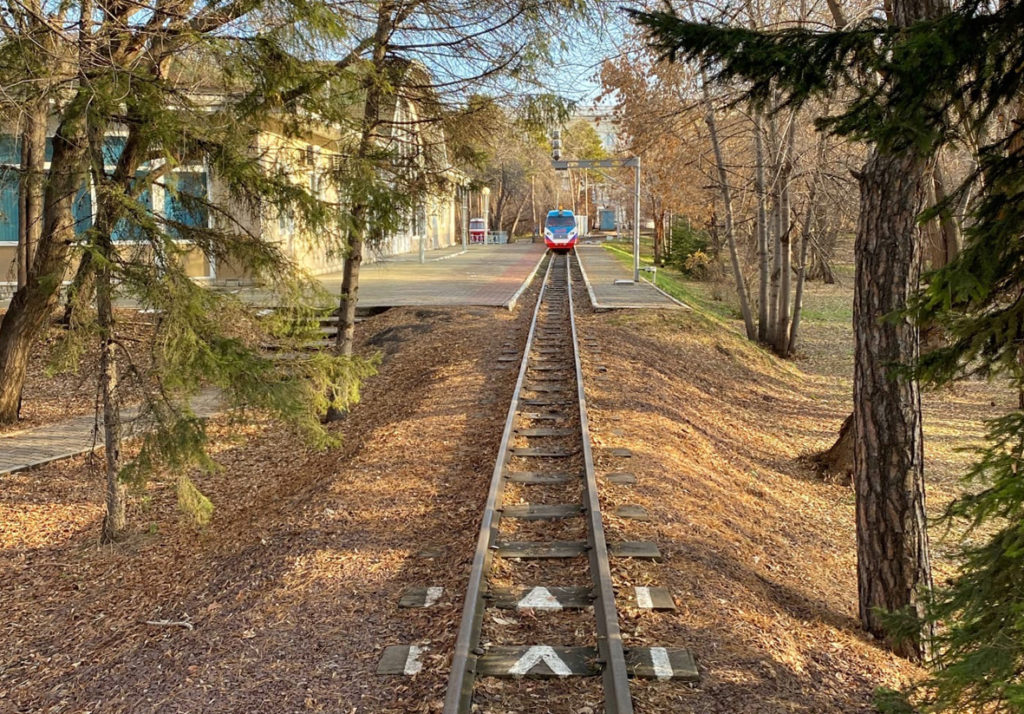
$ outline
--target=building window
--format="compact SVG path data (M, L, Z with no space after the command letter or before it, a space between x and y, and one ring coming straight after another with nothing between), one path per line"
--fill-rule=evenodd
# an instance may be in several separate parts
M208 227L209 213L207 201L207 178L205 172L188 172L182 171L172 173L166 177L164 196L164 215L170 223L169 231L176 236L180 236L179 226L185 228L204 228Z
M18 242L18 230L19 178L17 170L9 167L0 166L0 242Z
M111 233L112 240L117 241L142 241L147 238L141 227L122 218L117 223ZM153 210L151 187L147 185L137 199L148 214ZM135 182L148 182L148 172L137 172Z

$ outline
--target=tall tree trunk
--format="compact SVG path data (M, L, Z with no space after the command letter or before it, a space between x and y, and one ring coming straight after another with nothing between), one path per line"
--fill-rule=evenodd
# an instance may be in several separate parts
M913 147L886 154L874 147L860 177L860 214L855 246L856 264L854 315L855 351L854 390L854 481L856 496L859 607L862 624L870 632L886 640L897 654L916 659L926 656L931 632L922 632L917 639L896 641L887 630L878 611L894 611L909 608L922 614L921 591L931 588L930 555L926 525L920 392L917 380L900 371L898 366L912 364L919 355L919 330L912 320L901 315L910 295L918 288L921 257L921 237L917 222L924 196L924 172L929 166ZM933 19L949 12L949 0L894 0L888 8L890 23L905 28L919 20Z
M103 407L106 491L106 511L103 523L101 540L106 543L113 542L121 537L126 527L125 488L119 477L120 465L121 420L118 388L117 349L112 300L113 284L110 266L113 256L112 242L108 231L97 238L103 261L97 272L96 287L97 318L101 343L100 368L100 385Z
M38 241L26 284L17 290L6 313L0 321L0 425L17 421L20 397L26 374L30 347L57 303L59 289L67 268L67 260L74 237L73 201L85 177L84 117L86 94L83 90L65 111L65 117L53 140L53 155L44 192L43 229Z
M536 176L531 176L531 195L530 193L532 229L531 241L537 238L540 234L537 212L536 195L535 185L536 181Z
M48 106L46 101L38 101L26 107L21 134L21 181L19 187L19 199L17 265L17 284L20 289L27 284L36 247L41 237L43 228L45 152Z
M939 216L939 225L941 238L942 252L941 257L942 261L941 265L945 265L952 261L960 251L962 244L962 234L960 225L954 211L951 207L944 207ZM941 156L936 156L931 175L933 182L936 202L945 202L948 198L948 194L944 172L942 166Z
M768 290L771 259L768 243L768 235L765 174L764 170L763 119L760 109L755 107L754 112L755 183L755 191L757 206L756 226L758 263L759 267L758 315L757 338L759 342L766 343L768 335Z
M778 162L781 151L778 133L778 115L773 113L768 120L770 151L775 155L772 163L774 176L771 187L772 201L772 207L768 222L772 254L772 268L770 274L768 309L768 326L767 335L768 343L772 345L776 344L776 333L778 325L779 294L780 290L782 251L780 219L780 210L781 200L779 188L780 184L778 173Z
M71 281L66 295L63 316L61 320L62 324L69 325L78 317L79 313L86 309L93 300L95 289L95 269L91 252L85 252L81 257L74 276Z
M347 234L346 247L346 256L340 293L336 339L336 351L344 356L352 356L354 348L354 328L358 299L359 277L367 228L368 204L363 200L353 205L351 227ZM380 122L380 106L383 92L384 78L378 75L384 71L389 39L392 27L392 13L394 6L390 3L384 3L378 11L371 63L371 75L368 80L360 129L360 140L355 159L361 162L370 155L374 145L375 132ZM330 405L325 416L326 421L336 421L342 417L342 411ZM334 395L329 395L331 402Z
M732 202L728 177L722 153L712 104L705 79L703 86L705 105L705 120L708 127L717 168L724 207L725 230L738 297L748 339L755 340L757 333L752 317L736 245Z
M528 200L530 200L525 196L517 208L509 233L509 241L513 240L518 228L518 225L521 220L523 211Z
M781 273L779 289L779 302L775 334L776 338L774 347L777 354L784 356L788 354L790 338L790 310L792 267L792 251L791 247L792 229L791 193L790 185L793 171L792 158L794 152L796 113L791 116L785 139L781 148L778 177L779 206L778 210L779 228L778 240L780 245L781 261L779 268Z
M922 429L918 381L898 371L898 366L912 364L920 354L918 328L909 317L892 317L905 308L909 297L918 287L921 255L920 234L916 221L923 203L923 161L910 152L884 155L875 149L860 179L861 210L855 247L856 267L854 318L855 348L854 400L854 480L856 495L859 606L862 625L870 632L888 641L895 653L918 659L925 653L922 641L892 641L877 610L896 611L908 606L920 610L920 590L931 587L929 546L926 528Z
M664 239L662 215L658 208L658 203L656 198L652 194L651 199L651 211L655 223L653 239L653 257L654 265L660 267L663 263L663 243Z
M795 350L798 342L802 311L802 302L807 271L808 246L810 241L809 237L815 211L814 203L816 199L817 177L816 175L809 192L807 209L800 237L800 253L797 280L793 305L793 316L789 331L788 341L784 356L788 358Z

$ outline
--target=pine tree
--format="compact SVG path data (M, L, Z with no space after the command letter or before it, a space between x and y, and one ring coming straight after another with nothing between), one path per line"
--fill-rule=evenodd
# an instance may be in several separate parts
M845 136L870 141L890 158L902 154L926 161L959 136L999 124L1005 114L1019 115L1024 81L1019 69L1024 61L1024 3L1007 3L997 9L973 1L947 14L927 12L923 21L886 26L869 21L839 32L817 33L795 30L767 34L687 22L664 12L639 16L668 55L720 62L721 75L749 80L750 96L763 98L774 85L783 87L793 104L852 84L860 91L843 113L821 119L819 126ZM915 702L929 710L1024 711L1023 579L1024 565L1024 402L1017 410L988 422L988 440L966 478L966 492L947 509L946 519L965 519L980 542L960 541L961 570L952 583L925 594L914 611L885 621L891 637L918 637L922 622L935 626L933 675L915 691ZM911 301L909 313L920 322L940 323L949 337L948 345L922 356L916 373L929 382L940 384L973 372L1004 380L1020 394L1024 389L1021 345L1024 332L1024 123L1009 121L1001 136L978 151L978 170L942 203L917 218L930 221L970 188L980 192L968 219L963 251L941 269L927 276L923 290ZM908 310L889 318L904 321ZM880 78L878 82L856 82L866 77Z
M202 520L210 507L187 475L192 467L214 468L205 451L205 423L192 411L191 400L204 385L218 388L226 406L268 409L313 444L326 445L333 439L318 423L330 392L334 406L345 407L357 399L360 381L374 371L372 360L318 353L290 360L269 359L260 345L275 338L290 352L314 331L314 308L327 297L245 217L268 219L286 212L326 250L338 250L348 224L337 204L292 175L289 162L256 149L269 119L276 121L285 139L302 136L313 115L323 125L340 127L337 151L342 152L351 103L339 93L346 85L343 74L357 54L332 64L328 73L313 53L319 44L344 35L347 29L310 4L175 5L150 17L134 5L112 5L94 13L85 6L76 44L61 49L73 55L89 81L74 81L54 107L57 123L44 201L45 221L27 283L17 292L0 326L0 382L5 395L17 393L27 360L27 346L54 308L60 282L77 252L90 257L96 280L96 320L76 319L65 334L64 354L72 363L84 341L97 339L102 350L97 378L103 413L107 509L102 538L115 541L125 530L125 487L162 468L178 476L182 504ZM197 254L204 260L232 264L263 285L281 312L264 319L235 296L207 289L188 277L187 262ZM113 302L127 298L157 316L151 339L140 346L123 339ZM128 385L142 395L137 421L148 426L138 438L137 456L123 457L121 411ZM257 35L234 41L220 32L226 24L265 13L272 18ZM76 241L73 200L89 184L94 196L91 227ZM217 181L208 191L189 170L203 164ZM166 195L166 212L151 204L154 186ZM109 139L114 128L125 134L117 141Z

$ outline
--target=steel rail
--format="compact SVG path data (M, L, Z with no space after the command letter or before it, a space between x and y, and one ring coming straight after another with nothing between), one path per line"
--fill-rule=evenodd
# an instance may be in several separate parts
M495 543L500 520L497 515L506 482L504 472L510 456L509 444L513 434L516 416L529 364L532 345L535 337L539 314L546 292L554 261L553 256L549 261L535 307L516 384L510 404L489 489L466 594L460 626L457 637L443 710L444 714L461 714L470 710L475 673L477 653L473 651L479 640L484 610L484 576L489 569L492 557L491 543Z
M603 675L606 714L632 714L633 708L630 693L627 669L611 579L608 551L602 522L592 450L590 440L584 387L572 293L571 261L567 256L566 265L570 323L578 398L579 417L585 473L585 500L583 505L589 520L588 539L591 576L596 585L594 605L598 634L597 642L599 655L604 664Z

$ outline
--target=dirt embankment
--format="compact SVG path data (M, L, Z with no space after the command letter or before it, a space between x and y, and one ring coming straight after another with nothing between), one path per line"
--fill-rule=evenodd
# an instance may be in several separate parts
M0 711L207 712L302 711L417 712L440 699L459 614L457 606L515 373L496 362L503 342L524 339L526 311L395 309L359 325L364 350L385 352L379 375L368 382L361 402L339 426L344 445L328 453L313 453L277 425L255 417L230 429L222 419L214 429L214 451L222 471L196 480L216 506L212 526L197 533L176 510L173 482L154 482L134 498L130 518L137 531L128 541L109 548L96 545L103 510L100 467L80 457L5 477L0 502L0 594L6 614L0 629ZM383 645L430 641L424 673L414 681L381 681L373 674ZM446 586L443 602L429 613L396 609L404 588L428 583ZM423 548L437 547L441 555L431 560L414 557ZM187 622L193 627L144 624L159 621Z
M220 472L198 481L217 506L212 527L198 533L177 513L171 481L152 483L132 504L133 537L114 547L98 547L102 489L98 467L78 458L5 478L0 495L0 594L7 614L0 628L0 711L206 712L323 711L372 714L439 711L473 546L515 370L496 361L506 340L521 345L530 313L526 305L514 313L490 310L390 311L359 326L363 347L387 352L380 374L368 383L361 403L340 426L344 446L328 453L312 453L276 425L255 417L233 431L221 421L214 432ZM827 446L845 414L846 398L828 385L770 357L695 313L584 313L580 331L598 339L601 355L584 352L588 398L609 540L655 540L665 556L664 563L628 563L617 569L617 585L661 585L671 588L680 610L672 613L620 612L627 644L688 646L697 656L703 679L693 689L673 683L635 682L637 712L870 712L871 693L879 685L896 686L918 671L879 648L857 628L853 498L848 486L823 483L799 457ZM373 672L385 644L425 644L424 671L414 678L378 678ZM398 610L397 599L411 585L443 585L446 593L431 610ZM652 522L625 521L609 515L615 505L645 505ZM600 477L614 468L633 471L639 483L616 487ZM627 465L610 458L604 449L622 446L634 452ZM941 470L948 453L929 456ZM424 548L437 551L433 559L415 557Z

